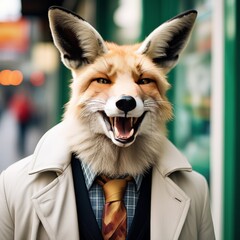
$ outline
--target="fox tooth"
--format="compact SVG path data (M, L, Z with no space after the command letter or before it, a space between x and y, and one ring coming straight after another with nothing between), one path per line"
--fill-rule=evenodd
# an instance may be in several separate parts
M116 138L119 138L120 135L118 130L116 126L114 126L114 134Z
M109 116L109 120L112 126L113 126L114 122L114 118L110 117Z
M133 117L131 117L130 122L132 128L133 125Z
M134 132L134 129L132 128L129 134L129 137L133 136Z

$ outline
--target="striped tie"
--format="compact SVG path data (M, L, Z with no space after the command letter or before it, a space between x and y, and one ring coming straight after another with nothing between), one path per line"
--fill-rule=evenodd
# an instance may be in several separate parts
M105 197L105 203L103 211L102 224L102 233L104 240L125 240L127 235L127 215L126 208L124 204L123 199L128 180L129 181L132 180L132 177L128 177L123 179L109 179L104 176L100 176L97 180L98 184L102 186Z

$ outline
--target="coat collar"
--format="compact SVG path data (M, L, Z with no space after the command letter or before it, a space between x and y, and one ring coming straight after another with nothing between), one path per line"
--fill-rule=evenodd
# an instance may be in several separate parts
M192 171L192 168L185 156L166 138L164 138L162 142L161 151L162 152L159 152L160 157L159 158L156 165L156 169L165 177L169 176L172 173L178 171Z
M54 127L44 134L38 143L33 154L33 160L29 170L29 174L38 173L48 171L54 171L59 174L63 173L66 168L69 164L71 160L71 154L67 140L65 136L64 125L64 121Z
M67 140L65 136L65 132L64 121L48 131L40 140L34 152L33 156L33 160L29 170L29 174L32 174L47 171L54 171L59 174L63 173L66 168L69 164L71 160L71 152ZM191 171L192 169L186 158L182 155L170 141L164 138L162 142L162 151L158 153L160 156L156 166L158 170L163 176L167 176L176 171Z

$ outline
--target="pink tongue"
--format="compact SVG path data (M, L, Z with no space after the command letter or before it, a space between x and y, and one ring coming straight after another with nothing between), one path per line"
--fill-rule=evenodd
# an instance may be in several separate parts
M134 131L131 125L131 118L129 118L117 117L115 123L115 128L114 126L115 133L115 137L125 139L130 138L133 134Z

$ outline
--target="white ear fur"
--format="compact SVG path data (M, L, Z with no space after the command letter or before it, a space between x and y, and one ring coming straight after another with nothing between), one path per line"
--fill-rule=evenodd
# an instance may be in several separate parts
M73 70L78 68L85 64L91 63L99 56L108 51L102 38L98 32L88 23L83 19L75 14L65 9L58 7L51 7L49 10L49 17L50 27L54 43L60 52L61 54L61 58L65 66Z
M164 68L166 72L167 72L176 65L179 55L182 52L186 45L190 36L192 28L194 24L197 14L196 10L192 10L183 13L175 17L164 23L154 30L144 41L137 51L138 54L145 54L149 57L160 67Z

